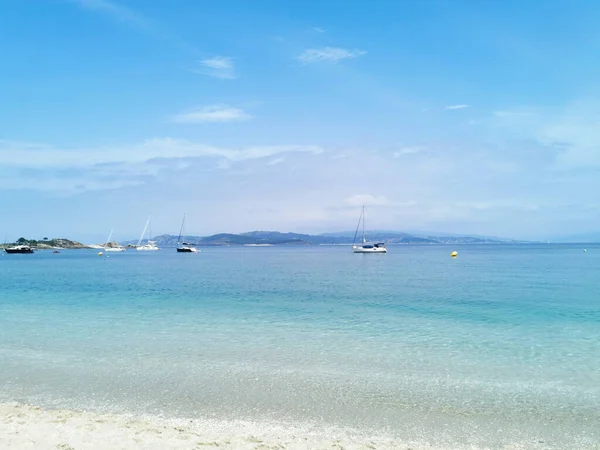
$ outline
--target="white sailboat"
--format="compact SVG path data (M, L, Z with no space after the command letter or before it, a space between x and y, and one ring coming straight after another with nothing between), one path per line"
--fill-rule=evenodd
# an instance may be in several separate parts
M116 247L110 247L110 242L113 232L113 230L111 230L106 242L104 246L104 251L107 252L121 252L125 251L125 248L120 246Z
M367 242L366 238L365 227L365 207L363 204L362 210L357 227L354 238L352 247L353 253L387 253L387 249L385 243L381 242ZM361 223L362 221L362 244L356 244L356 239Z
M185 224L185 213L183 217L177 244L177 253L197 253L199 252L191 243L182 242L182 238L184 238Z
M156 246L156 242L150 239L151 235L150 228L150 219L148 219L136 247L136 250L141 251L155 251L160 249ZM146 244L142 245L142 241L147 233L147 237Z

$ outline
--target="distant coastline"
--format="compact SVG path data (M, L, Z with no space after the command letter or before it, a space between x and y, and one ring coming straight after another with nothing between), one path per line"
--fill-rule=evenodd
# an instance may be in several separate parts
M292 245L352 245L354 238L354 232L343 232L312 235L313 234L289 233L274 231L253 231L239 234L225 233L220 233L208 236L183 236L182 239L198 246L269 246ZM388 244L486 244L519 243L524 242L507 239L469 236L420 236L401 232L377 231L372 231L368 234L369 240L386 242ZM159 247L177 247L178 236L167 234L152 237ZM121 245L133 245L138 241L124 241Z
M266 247L286 245L301 246L343 246L352 245L355 233L347 232L320 234L316 235L273 231L254 231L240 234L220 233L208 236L183 236L182 239L195 245L207 247L228 246ZM418 235L401 232L385 231L371 231L369 235L370 240L386 242L391 245L411 244L430 245L449 245L527 243L524 241L480 236L452 235L444 236ZM11 243L0 244L0 248L16 245L28 245L37 250L68 249L101 249L107 246L111 247L122 246L129 248L135 248L138 240L133 240L118 242L86 244L65 238L53 238L33 239L21 238ZM152 237L158 246L168 248L177 246L179 236L167 234Z

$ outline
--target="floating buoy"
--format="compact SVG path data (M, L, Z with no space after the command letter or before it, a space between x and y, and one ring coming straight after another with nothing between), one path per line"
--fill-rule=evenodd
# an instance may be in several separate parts
M583 252L587 252L587 249L584 249Z
M453 251L450 256L454 258L458 256L458 252L457 251Z
M99 252L98 255L98 256L102 256L103 254L103 252Z

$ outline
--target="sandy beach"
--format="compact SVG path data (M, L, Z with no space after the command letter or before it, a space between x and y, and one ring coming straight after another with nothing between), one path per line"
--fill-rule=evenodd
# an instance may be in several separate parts
M250 422L229 422L206 420L173 420L157 418L102 414L64 410L50 410L14 403L0 404L0 449L66 450L135 449L176 449L181 450L207 448L240 449L357 449L428 448L432 447L409 445L399 447L398 442L381 437L369 439L352 434L352 430L314 430L274 425L266 425ZM338 433L339 439L333 437L332 433Z
M109 414L64 410L54 410L15 403L0 404L0 449L37 450L131 450L170 449L185 450L209 448L232 449L290 449L294 450L315 449L366 449L445 450L499 448L508 450L549 448L542 442L517 443L500 447L462 446L439 446L426 442L404 442L396 437L384 436L369 436L351 429L311 426L305 427L275 423L265 424L248 421L191 420Z

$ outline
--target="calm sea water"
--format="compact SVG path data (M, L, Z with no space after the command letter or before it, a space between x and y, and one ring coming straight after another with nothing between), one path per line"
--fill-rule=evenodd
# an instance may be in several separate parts
M451 248L443 246L396 246L386 255L353 255L347 247L207 248L199 254L176 254L174 248L145 253L131 251L102 258L86 250L0 256L0 401L19 401L36 405L185 417L246 418L339 425L449 443L499 446L515 442L535 442L566 449L600 445L600 247L540 245L458 247L459 258L450 259Z

